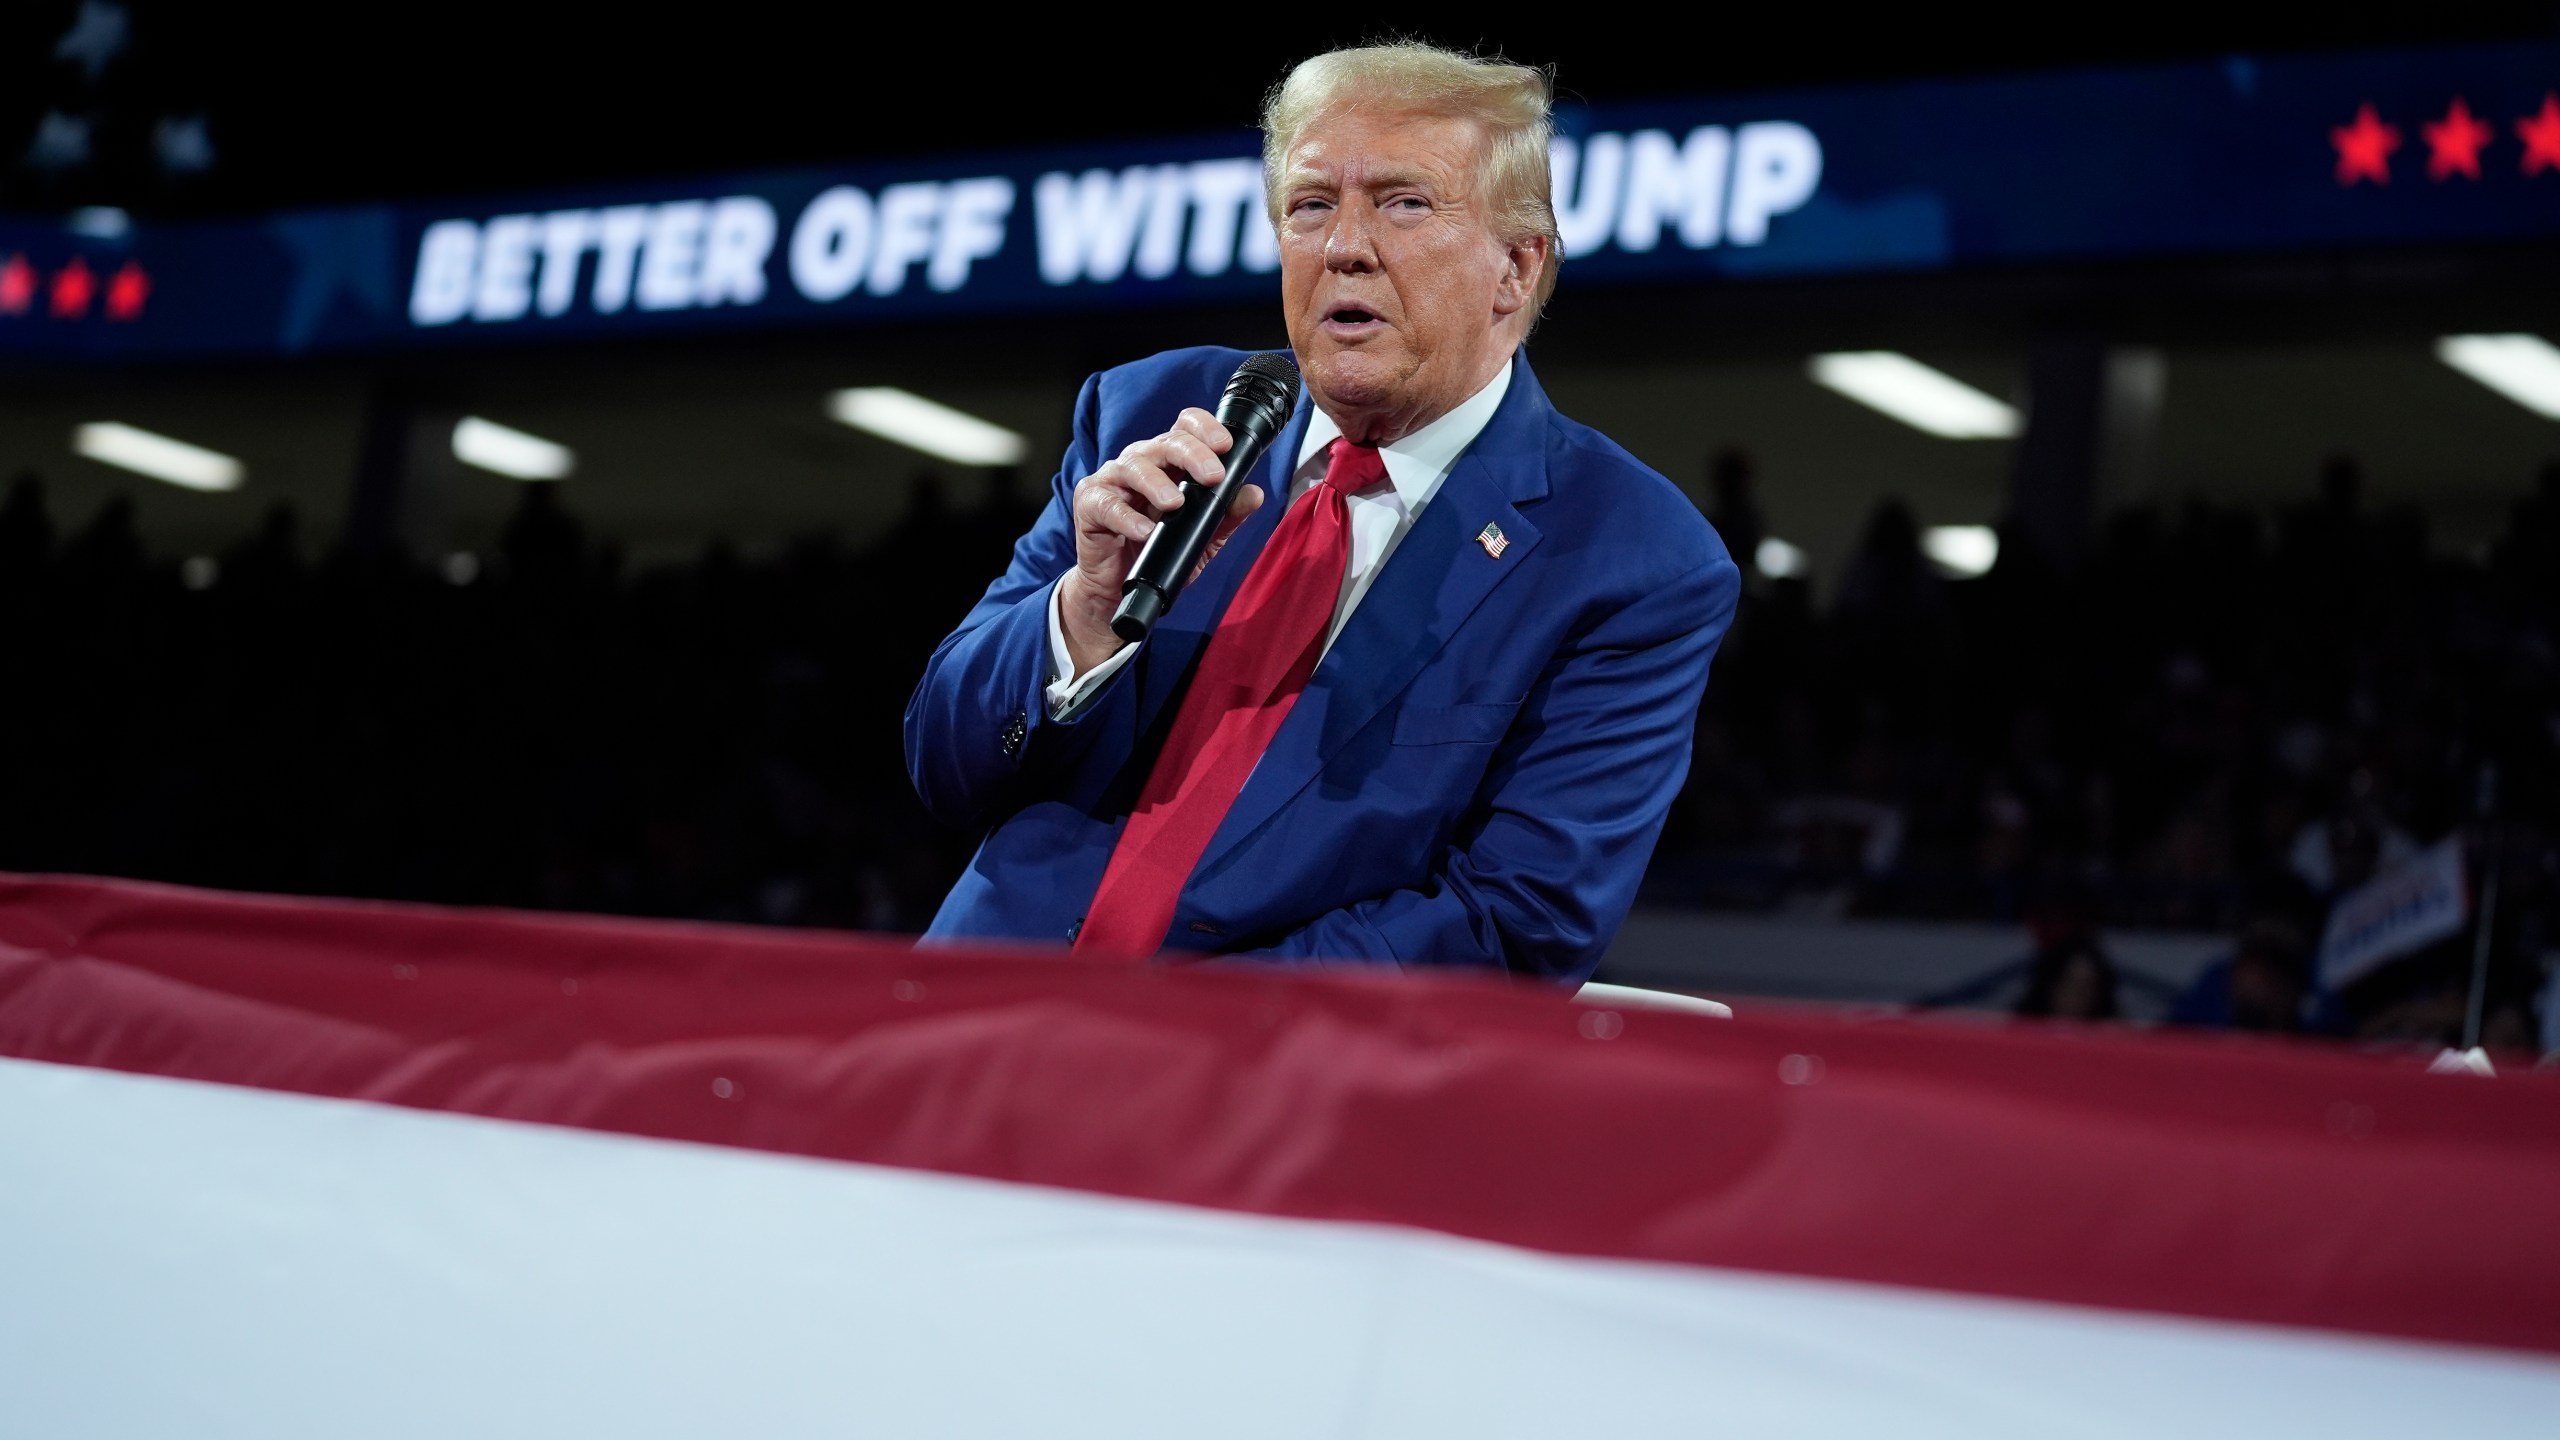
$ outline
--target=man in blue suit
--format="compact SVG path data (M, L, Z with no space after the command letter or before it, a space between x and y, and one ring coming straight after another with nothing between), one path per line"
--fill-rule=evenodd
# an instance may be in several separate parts
M1052 503L996 582L934 656L905 716L909 770L935 816L989 832L927 938L1078 942L1087 950L1485 967L1575 984L1588 976L1624 918L1685 769L1708 666L1735 607L1739 574L1714 533L1679 490L1604 437L1557 414L1520 353L1559 264L1547 169L1549 85L1541 72L1410 44L1331 52L1298 66L1265 107L1266 170L1289 333L1308 391L1237 502L1212 556L1143 643L1126 646L1108 627L1123 576L1183 478L1215 483L1231 438L1207 410L1244 354L1215 348L1171 352L1100 374L1084 385Z

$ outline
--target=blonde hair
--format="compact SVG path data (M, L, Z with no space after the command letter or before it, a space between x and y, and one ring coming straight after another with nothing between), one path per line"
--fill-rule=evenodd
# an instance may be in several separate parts
M1482 58L1417 41L1405 40L1330 51L1302 61L1266 97L1262 117L1266 209L1275 227L1280 221L1280 187L1288 155L1308 127L1329 115L1354 108L1408 109L1473 120L1482 126L1487 138L1480 179L1496 233L1508 244L1539 235L1547 241L1547 257L1527 319L1532 326L1553 292L1563 255L1553 210L1550 171L1552 81L1550 71L1513 63L1497 55Z

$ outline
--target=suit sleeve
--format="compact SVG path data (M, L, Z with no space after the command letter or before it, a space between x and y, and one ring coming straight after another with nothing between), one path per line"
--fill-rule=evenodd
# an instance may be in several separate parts
M1687 773L1696 717L1712 656L1731 621L1739 592L1739 571L1721 556L1637 597L1584 630L1541 675L1490 767L1469 820L1423 887L1395 891L1320 916L1253 955L1279 961L1343 960L1487 967L1573 984L1587 978L1627 914L1672 802Z
M1078 481L1096 468L1101 386L1099 376L1087 380L1076 405L1072 437L1052 486L1052 497L1034 526L1017 542L1008 568L931 657L904 716L905 753L912 782L928 813L953 827L977 828L1019 796L1028 778L1079 747L1077 731L1111 707L1107 693L1066 721L1051 719L1045 693L1053 677L1047 613L1051 591L1076 562L1071 496Z

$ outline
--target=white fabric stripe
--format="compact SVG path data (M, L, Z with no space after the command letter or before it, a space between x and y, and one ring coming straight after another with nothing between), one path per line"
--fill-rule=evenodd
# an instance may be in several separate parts
M51 1437L1094 1435L1098 1437L1902 1436L2027 1437L2545 1435L2560 1407L2560 1362L2524 1356L1705 1270L1561 1258L1396 1229L1287 1220L0 1059L0 1391L10 1433Z

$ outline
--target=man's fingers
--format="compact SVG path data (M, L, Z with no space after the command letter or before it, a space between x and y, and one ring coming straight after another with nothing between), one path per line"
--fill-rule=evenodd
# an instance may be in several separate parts
M1098 538L1106 535L1141 544L1151 536L1161 515L1185 504L1180 481L1185 477L1202 485L1216 485L1226 474L1220 455L1233 443L1230 433L1207 411L1195 407L1184 411L1171 431L1133 443L1079 484L1075 503L1080 531ZM1260 504L1259 492L1240 495L1219 534L1221 538Z
M1184 501L1179 486L1153 457L1153 441L1135 443L1120 457L1108 463L1087 482L1121 490L1147 502L1160 512L1179 508Z
M1178 430L1163 437L1166 451L1194 480L1203 485L1214 485L1225 476L1225 466L1219 452L1224 448L1223 444L1214 446L1202 437L1186 430Z
M1227 514L1222 521L1218 534L1222 537L1240 525L1261 507L1265 499L1264 493L1258 485L1246 484L1237 487L1237 493Z
M1221 550L1235 532L1263 503L1265 498L1260 488L1252 485L1240 486L1231 507L1220 523L1189 578L1195 581Z
M1107 533L1129 541L1142 542L1153 532L1155 517L1132 504L1127 492L1112 480L1107 469L1083 482L1079 489L1076 506L1079 529L1088 533L1097 532Z
M1157 523L1155 518L1143 513L1119 496L1105 496L1096 508L1105 527L1130 541L1142 543L1150 537Z
M1180 413L1175 426L1176 431L1192 434L1208 444L1215 453L1224 454L1232 445L1232 436L1209 411L1191 406Z
M1201 436L1186 429L1178 428L1163 435L1135 443L1122 453L1122 460L1142 467L1152 465L1165 472L1184 475L1203 485L1214 485L1224 474L1224 466L1218 452Z

